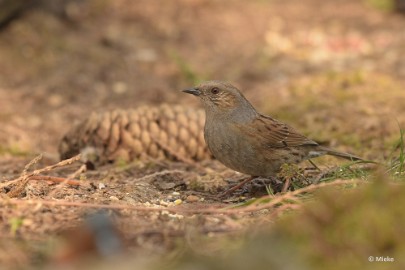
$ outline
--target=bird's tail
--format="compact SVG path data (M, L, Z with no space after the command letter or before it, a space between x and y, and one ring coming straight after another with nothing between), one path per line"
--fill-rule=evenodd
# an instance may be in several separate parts
M331 149L326 147L322 147L322 150L326 152L326 154L338 157L347 159L352 161L365 160L357 156L347 153L345 153L337 151Z

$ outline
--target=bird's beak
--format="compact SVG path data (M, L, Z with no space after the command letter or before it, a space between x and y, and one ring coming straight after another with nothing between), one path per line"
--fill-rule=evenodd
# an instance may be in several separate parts
M201 91L199 89L195 88L191 88L183 90L183 92L197 96L201 95Z

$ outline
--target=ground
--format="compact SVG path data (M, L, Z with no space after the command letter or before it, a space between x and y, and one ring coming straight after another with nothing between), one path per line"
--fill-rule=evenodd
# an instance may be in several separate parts
M164 160L138 160L132 163L97 166L95 170L78 171L82 163L64 164L43 173L66 178L72 174L83 183L79 186L31 180L11 198L10 193L19 183L11 181L22 175L27 164L41 153L43 158L29 165L28 172L59 162L58 146L62 137L74 123L83 120L93 111L136 108L141 105L156 106L163 103L195 107L201 107L198 101L180 91L203 80L219 79L230 81L239 87L258 110L288 123L320 143L382 163L384 169L404 160L399 138L405 123L404 91L405 73L405 19L403 15L381 9L374 1L326 1L320 0L292 1L212 1L208 0L154 1L88 1L80 3L73 1L66 6L66 16L61 17L49 10L37 9L28 11L0 31L0 174L0 238L0 261L7 267L34 267L80 261L82 254L70 255L76 246L68 241L70 233L79 233L88 216L99 211L103 205L113 205L102 218L113 220L126 251L124 256L140 258L147 257L181 258L190 252L206 256L228 253L242 246L248 232L277 223L280 211L300 208L289 203L285 209L262 201L265 209L250 208L238 212L224 208L268 194L263 186L259 191L218 198L218 194L228 187L228 182L242 179L243 175L231 171L214 160L192 163ZM322 171L308 174L296 168L286 168L284 177L301 175L306 181L315 175L324 176L320 182L348 186L340 181L372 181L374 166L362 164L349 170L335 167L346 163L333 158L323 158L316 161ZM282 195L288 200L300 195L287 192ZM350 186L363 184L351 182ZM304 163L302 168L312 166Z

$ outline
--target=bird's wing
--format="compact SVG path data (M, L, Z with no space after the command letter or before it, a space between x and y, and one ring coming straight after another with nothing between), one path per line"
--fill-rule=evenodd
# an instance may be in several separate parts
M291 127L270 117L262 115L260 115L249 124L237 125L237 127L241 132L251 136L257 137L264 145L272 147L281 148L293 146L308 145L319 145L316 142L309 139L303 135L299 133Z

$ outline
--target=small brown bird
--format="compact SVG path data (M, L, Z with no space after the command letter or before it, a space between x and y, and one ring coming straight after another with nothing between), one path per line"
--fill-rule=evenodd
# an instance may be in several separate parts
M215 157L226 166L236 171L253 176L270 177L275 176L283 164L292 164L324 155L331 155L351 160L363 160L353 155L336 151L320 145L314 141L304 136L288 125L270 117L258 113L238 89L229 83L218 81L209 81L182 91L197 96L201 99L205 109L206 117L204 132L205 140L210 150Z

